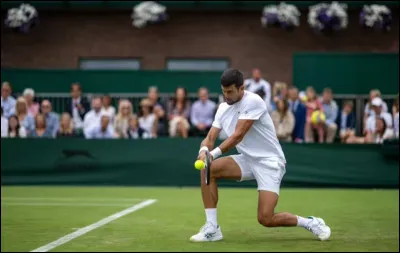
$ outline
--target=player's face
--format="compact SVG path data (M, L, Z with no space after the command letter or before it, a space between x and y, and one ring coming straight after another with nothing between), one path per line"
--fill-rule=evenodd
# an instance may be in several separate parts
M225 101L228 105L232 105L239 101L241 98L244 92L244 86L242 85L241 87L237 88L236 87L233 83L231 86L227 87L222 86L222 90Z

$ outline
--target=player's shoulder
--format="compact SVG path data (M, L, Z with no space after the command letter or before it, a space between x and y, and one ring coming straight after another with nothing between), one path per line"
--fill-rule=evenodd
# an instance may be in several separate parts
M244 99L243 99L245 103L253 103L260 104L258 103L264 104L264 100L260 97L261 96L257 94L252 92L246 91L245 92Z

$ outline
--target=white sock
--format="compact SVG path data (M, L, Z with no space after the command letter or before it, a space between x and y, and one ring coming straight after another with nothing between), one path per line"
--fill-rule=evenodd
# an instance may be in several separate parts
M211 222L213 224L217 226L218 225L217 220L217 208L207 208L206 210L205 208L206 218L207 222Z
M310 221L310 219L299 216L297 216L298 222L297 221L297 226L305 228Z

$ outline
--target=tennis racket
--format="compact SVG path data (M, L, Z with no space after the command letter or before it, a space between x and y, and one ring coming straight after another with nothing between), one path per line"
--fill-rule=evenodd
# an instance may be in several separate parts
M210 173L211 167L211 162L212 160L211 155L209 151L205 151L206 158L205 159L205 164L204 168L205 172L205 181L206 185L209 185L210 181L210 177L211 171Z

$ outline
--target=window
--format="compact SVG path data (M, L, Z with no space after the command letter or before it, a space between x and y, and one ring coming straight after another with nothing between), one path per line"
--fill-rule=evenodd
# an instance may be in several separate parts
M141 67L141 63L139 59L80 59L79 63L79 67L80 69L91 70L139 70Z
M168 59L167 62L167 70L178 71L184 70L191 71L223 71L228 68L229 68L229 61L225 59Z

